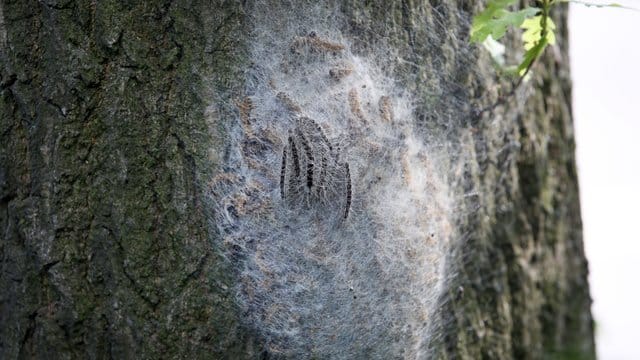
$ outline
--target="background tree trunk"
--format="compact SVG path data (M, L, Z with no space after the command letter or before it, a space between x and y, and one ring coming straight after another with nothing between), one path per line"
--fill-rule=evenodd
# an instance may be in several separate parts
M250 358L278 356L258 330L250 325L236 297L237 270L221 248L221 236L214 225L217 210L207 198L207 184L223 165L228 123L243 109L238 103L249 85L245 74L253 65L249 47L254 36L256 11L273 8L275 18L314 7L313 2L261 7L236 1L2 1L0 8L0 213L0 358ZM441 324L430 346L439 358L489 359L588 358L595 357L586 262L583 251L571 113L567 47L566 8L557 9L558 42L534 69L532 78L507 104L477 120L473 111L494 102L500 84L486 54L467 45L470 18L481 6L464 0L420 1L345 1L327 5L345 16L339 30L356 54L370 55L382 37L396 51L382 56L404 60L392 73L407 90L417 95L416 126L454 142L471 133L465 155L472 158L460 174L467 180L456 226L459 236L447 266L452 274L433 320Z

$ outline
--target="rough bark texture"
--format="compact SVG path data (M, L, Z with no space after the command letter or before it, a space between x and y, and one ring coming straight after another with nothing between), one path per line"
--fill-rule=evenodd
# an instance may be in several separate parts
M217 165L215 151L225 133L212 131L205 114L213 96L227 101L219 105L213 128L224 128L225 114L232 114L248 61L243 51L251 25L245 15L248 5L231 1L3 1L0 7L0 260L0 358L253 358L270 355L245 323L233 297L234 276L215 248L218 237L208 224L209 210L201 199L207 176ZM509 131L497 133L489 117L453 125L473 129L475 166L464 172L478 195L469 197L465 205L471 210L460 225L464 239L450 265L456 272L440 314L444 325L436 354L443 358L486 359L590 358L594 356L593 332L581 229L571 114L565 10L558 10L559 42L536 67L525 105L500 107L496 116L512 123ZM478 8L471 1L346 2L341 5L348 23L343 30L363 50L382 33L409 60L433 65L431 71L454 71L448 76L467 92L441 95L465 97L468 113L493 101L489 89L497 83L487 58L474 50L467 62L459 62L446 34L433 34L424 29L436 18L464 44L471 15ZM427 95L431 85L421 71L415 69L413 91ZM442 122L426 115L422 120L426 128L437 128Z

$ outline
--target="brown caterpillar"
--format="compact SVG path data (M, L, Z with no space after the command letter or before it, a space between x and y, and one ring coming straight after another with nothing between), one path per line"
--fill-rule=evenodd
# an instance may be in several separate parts
M350 172L349 166L346 162L345 164L346 178L346 204L345 208L344 219L347 219L350 209L352 198L352 188Z
M310 118L303 117L297 119L295 128L290 131L287 144L283 150L280 174L280 190L282 199L287 200L287 204L293 206L300 205L308 207L315 205L328 206L335 206L346 203L346 208L333 213L341 214L342 219L346 219L349 215L352 199L352 186L349 165L341 161L338 154L318 124ZM297 191L305 188L305 191ZM331 208L326 211L332 212Z
M286 146L283 150L282 161L281 170L280 183L281 197L284 198L285 194L285 189L284 185L285 183L285 179L287 160L287 153Z

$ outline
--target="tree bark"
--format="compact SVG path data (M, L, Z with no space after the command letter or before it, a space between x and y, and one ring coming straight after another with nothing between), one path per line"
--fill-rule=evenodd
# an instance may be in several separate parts
M251 51L265 36L257 12L281 19L318 10L314 2L255 4L237 1L2 1L0 8L0 228L3 236L0 245L0 357L4 359L31 358L273 358L294 356L326 358L327 354L312 347L301 353L279 348L250 319L249 310L238 299L239 259L226 249L218 222L220 209L211 198L211 180L228 166L226 150L234 140L228 125L243 117L245 95L252 85L247 73L257 65ZM430 339L428 356L440 358L486 359L583 359L595 357L586 261L583 250L571 111L567 45L566 8L557 8L558 41L534 68L532 78L504 105L478 119L474 111L494 102L504 80L497 78L487 55L467 43L470 20L481 4L462 0L344 2L323 5L344 17L336 29L350 45L349 51L363 58L379 57L384 64L398 62L389 75L417 100L412 112L417 135L434 134L446 145L454 142L464 165L457 174L464 179L453 191L461 194L453 224L456 236L447 254L447 282L430 321L439 324ZM383 53L375 45L383 38L391 52ZM355 350L352 355L363 358L380 353ZM305 37L324 41L321 30ZM517 39L511 39L510 53L517 53Z

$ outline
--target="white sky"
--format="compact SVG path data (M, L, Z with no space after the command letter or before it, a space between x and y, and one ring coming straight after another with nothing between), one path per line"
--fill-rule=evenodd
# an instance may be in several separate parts
M590 264L590 281L596 327L598 355L601 360L628 360L640 359L640 241L640 211L640 88L640 12L619 9L593 8L572 4L569 18L571 61L573 84L573 104L577 141L577 155L586 251ZM640 0L615 1L628 6L640 8Z

